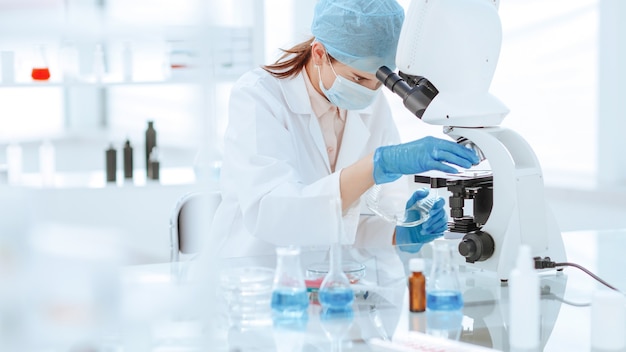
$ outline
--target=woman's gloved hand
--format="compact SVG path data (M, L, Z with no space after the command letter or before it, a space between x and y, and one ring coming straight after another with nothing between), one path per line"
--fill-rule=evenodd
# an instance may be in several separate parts
M414 174L432 170L437 170L449 173L458 173L456 169L444 163L448 163L467 168L479 163L479 159L476 153L472 150L454 142L432 137L426 137L418 140L402 144L389 146L385 146L377 148L373 156L374 170L373 175L376 184L380 184L395 181L403 175Z
M446 211L444 210L445 200L439 197L433 205L429 212L429 217L427 221L417 226L409 227L396 226L395 237L395 241L401 251L415 253L419 251L424 243L428 243L441 236L448 228ZM425 189L420 189L415 192L406 204L406 209L412 208L413 204L427 197L429 192ZM408 220L418 220L420 216L419 211L409 211Z

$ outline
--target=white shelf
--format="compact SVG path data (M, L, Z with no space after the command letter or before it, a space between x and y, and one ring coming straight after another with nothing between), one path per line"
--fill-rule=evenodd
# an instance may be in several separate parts
M192 185L196 183L196 177L193 168L162 168L160 171L160 180L154 180L147 179L145 169L133 169L133 179L124 179L123 171L118 170L116 177L117 182L106 182L106 176L104 171L82 172L71 172L55 173L53 181L48 185L43 185L41 174L37 173L23 173L19 184L11 185L30 188L62 189L87 188L136 187L186 185Z
M60 81L56 80L40 81L19 81L7 83L0 82L0 88L36 88L59 87L77 87L100 86L106 87L110 86L157 85L202 85L207 83L201 80L200 77L182 78L172 78L164 79L129 81L116 78L106 78L101 81L91 80ZM215 83L235 81L241 74L228 74L226 75L213 76ZM188 76L187 72L184 76Z
M153 21L144 21L140 23L130 23L109 18L107 13L94 8L83 10L72 10L68 12L60 8L48 10L36 10L31 8L25 10L0 12L0 38L28 40L35 39L49 38L54 39L62 37L80 40L91 39L100 40L104 38L138 39L139 40L162 37L168 37L174 34L178 37L191 38L197 37L200 30L204 27L209 27L197 19L183 24L168 23Z

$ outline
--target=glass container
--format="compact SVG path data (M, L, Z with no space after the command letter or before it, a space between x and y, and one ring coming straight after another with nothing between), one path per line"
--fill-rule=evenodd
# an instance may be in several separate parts
M264 326L271 324L271 318L270 303L273 285L274 270L262 267L251 266L249 267L236 267L223 270L220 274L220 290L222 299L226 306L228 315L229 325L238 328L242 328Z
M354 300L354 293L350 285L350 281L342 269L341 260L341 246L339 243L335 243L331 246L330 255L330 269L323 280L319 290L319 301L323 308L333 308L340 309L351 305Z
M350 281L344 272L342 266L340 237L341 239L344 231L341 202L339 198L330 203L337 218L335 219L337 228L335 242L331 245L330 252L330 268L323 280L319 290L319 303L325 308L342 309L351 305L354 300L354 293L350 285Z
M34 54L33 67L31 72L31 76L33 80L44 81L50 79L50 74L45 46L41 45L36 47Z
M453 249L446 240L438 240L433 242L434 249L433 254L433 262L430 274L427 281L427 309L440 311L443 310L458 310L463 308L463 299L456 265L453 259Z
M406 202L411 197L404 194L399 194L396 192L383 192L383 187L380 185L375 185L365 193L365 202L368 208L375 214L389 222L397 226L412 227L417 226L428 220L430 210L436 201L437 197L427 197L417 202L407 209Z
M350 284L354 284L359 282L361 278L365 277L365 272L366 266L363 264L355 261L347 260L343 260L343 254L342 257L342 262L341 264L342 270L349 280ZM308 266L306 272L307 279L316 280L322 280L327 275L330 269L330 262L317 262L319 263L314 263Z
M426 287L427 297L426 309L427 317L427 325L426 332L431 335L451 339L458 339L462 328L463 310L464 303L456 265L453 259L453 247L445 240L438 240L433 243L434 248L433 253L433 261L431 270L428 278Z
M426 297L425 290L426 280L423 273L424 267L424 260L421 258L411 258L409 261L409 267L411 274L408 279L409 295L409 308L411 312L423 312L426 308Z
M300 257L300 247L279 247L276 249L277 257L277 264L273 284L273 289L271 303L273 313L289 316L300 316L306 313L308 306L308 298L303 275L301 270Z

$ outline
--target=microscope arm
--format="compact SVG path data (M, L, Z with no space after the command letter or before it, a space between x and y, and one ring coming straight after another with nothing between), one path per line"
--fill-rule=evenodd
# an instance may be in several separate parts
M494 253L488 260L474 262L476 266L498 272L501 279L507 279L514 262L520 244L530 245L534 256L548 256L552 258L566 258L560 231L545 201L543 177L539 161L529 144L518 133L506 128L497 126L484 128L469 128L447 127L445 133L455 140L465 138L471 141L482 151L492 167L493 181L493 204L490 216L481 230L487 233L493 238L495 245Z

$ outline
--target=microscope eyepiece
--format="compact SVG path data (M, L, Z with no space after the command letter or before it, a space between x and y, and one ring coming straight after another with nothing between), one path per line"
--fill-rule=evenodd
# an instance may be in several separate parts
M397 74L385 66L381 66L376 73L376 78L394 93L401 97L406 108L418 118L422 118L425 110L438 93L438 91L434 85L425 78L421 76L414 76L405 74L401 72Z

